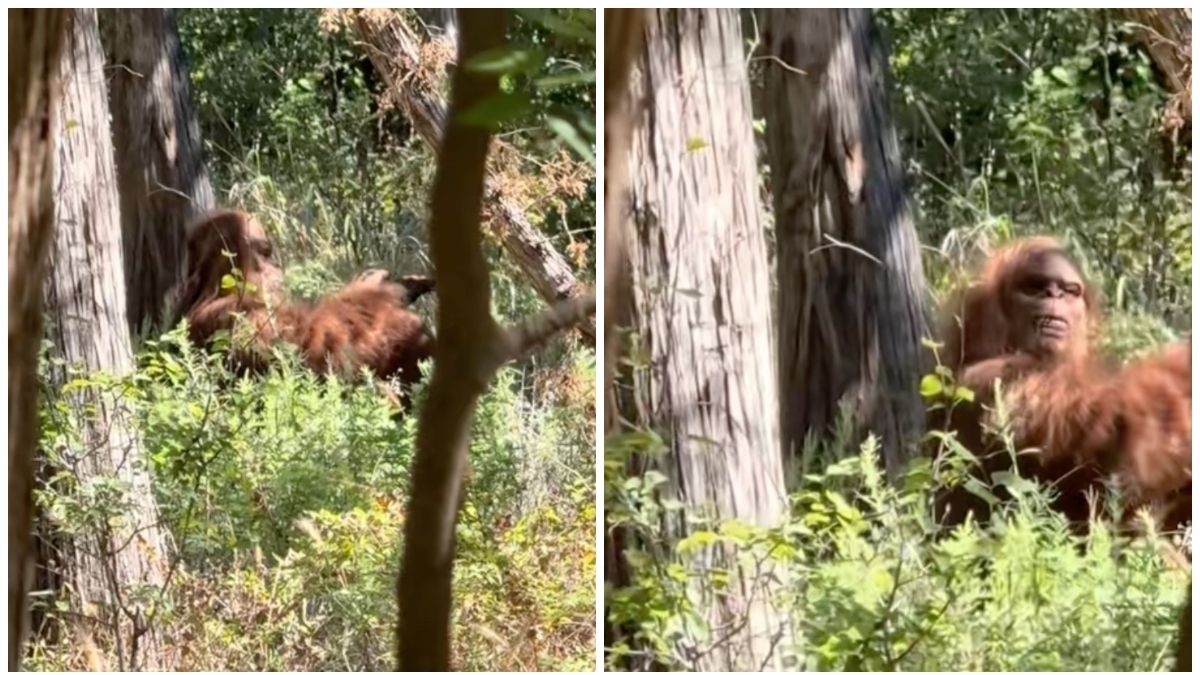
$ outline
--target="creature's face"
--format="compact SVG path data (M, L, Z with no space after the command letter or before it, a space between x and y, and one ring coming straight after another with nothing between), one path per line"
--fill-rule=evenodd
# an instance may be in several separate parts
M262 225L252 217L248 217L243 224L244 245L242 249L243 258L241 265L248 279L255 279L265 292L273 295L281 288L283 275L273 255L273 247Z
M1037 356L1057 356L1084 344L1087 338L1089 310L1085 283L1077 269L1060 252L1048 251L1034 254L1014 275L1006 301L1006 314L1012 333L1010 337L1011 347Z

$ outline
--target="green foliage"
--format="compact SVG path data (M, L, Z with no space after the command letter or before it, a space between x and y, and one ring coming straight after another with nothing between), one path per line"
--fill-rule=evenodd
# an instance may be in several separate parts
M254 212L268 229L286 269L306 265L294 287L308 297L369 265L409 274L427 269L424 226L435 160L387 94L383 81L352 32L336 22L323 22L320 10L187 9L178 11L181 40L192 72L192 87L209 162L221 202ZM595 191L590 169L562 155L564 146L586 158L594 145L594 36L594 10L521 10L511 26L509 55L526 54L522 59L504 61L506 95L520 102L520 113L502 121L499 130L515 151L503 159L515 178L504 186L558 250L567 252L581 279L595 276ZM521 316L543 304L495 244L489 246L497 313L506 318Z
M1117 298L1113 311L1144 310L1182 328L1191 321L1191 156L1166 148L1159 127L1166 96L1144 50L1136 46L1118 11L1018 9L992 10L938 10L892 9L877 12L891 37L891 69L897 84L892 106L919 211L922 240L937 243L952 257L979 238L1000 239L1040 232L1066 235L1095 266L1106 297ZM931 267L936 280L942 260L933 259Z
M703 609L721 597L739 569L770 590L761 596L785 627L777 646L788 668L811 670L909 671L1164 670L1169 668L1179 609L1188 588L1187 574L1167 566L1154 537L1129 541L1097 523L1087 537L1072 536L1040 488L1028 480L1018 499L999 505L995 519L984 528L972 521L949 533L934 520L930 494L948 478L927 460L916 461L894 486L883 479L873 438L864 443L861 453L804 477L803 486L792 494L790 516L772 529L732 521L708 522L665 496L665 478L653 471L630 477L623 468L630 458L648 459L665 451L653 434L636 432L610 440L606 469L606 512L610 527L620 527L627 542L637 542L624 556L632 579L627 587L606 589L609 617L624 633L609 654L610 667L653 664L672 669L694 668L694 657L744 628L740 613L710 622ZM672 542L662 527L665 522L688 522L687 535ZM1020 485L1014 476L997 476L1011 489Z
M55 477L39 487L38 498L60 537L82 536L127 513L126 487L104 475L82 486L73 482L67 466L79 444L80 413L63 398L75 391L101 390L111 393L130 414L155 481L158 505L179 553L170 588L145 603L171 639L190 645L183 668L202 670L386 670L392 667L394 650L395 585L417 419L411 412L398 415L369 378L355 385L312 374L286 349L276 355L275 365L261 378L231 375L221 354L195 349L182 326L144 345L135 371L124 377L79 373L65 389L48 391L43 403L42 446ZM595 503L593 437L579 421L595 412L591 398L528 398L519 385L520 371L507 369L480 402L474 428L465 505L460 523L455 608L459 615L455 651L464 669L588 669L594 653ZM72 645L37 640L34 667L57 670L79 658ZM588 356L570 353L578 363L561 374L579 390L594 391L594 373ZM47 607L51 623L68 620L66 605Z

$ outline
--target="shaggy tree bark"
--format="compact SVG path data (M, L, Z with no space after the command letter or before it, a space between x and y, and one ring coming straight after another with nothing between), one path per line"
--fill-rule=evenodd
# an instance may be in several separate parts
M885 84L887 61L877 42L869 9L759 11L766 55L765 111L776 229L781 425L784 456L792 459L801 450L807 435L826 436L838 418L840 405L848 405L858 430L879 436L887 468L892 476L909 456L923 428L924 410L917 389L926 359L920 342L927 329L923 275L916 232L906 203L897 137L889 119Z
M397 16L384 17L372 11L360 11L355 14L354 25L371 59L423 141L431 148L439 148L446 121L446 106L433 81L421 76L421 39ZM589 288L577 280L568 261L529 220L519 206L506 197L494 172L489 172L485 185L484 199L489 213L495 220L493 228L505 249L537 292L549 303L586 295ZM595 342L595 321L590 320L580 324L579 329L588 341Z
M8 240L9 253L8 386L9 453L8 484L8 666L10 671L19 671L27 625L26 596L32 574L31 544L33 464L37 446L37 391L37 355L42 336L42 284L49 245L53 235L54 212L51 188L52 160L58 125L59 76L69 10L43 9L8 9L9 60L9 141Z
M125 288L121 244L121 231L105 85L104 62L94 9L78 9L71 14L69 41L63 63L63 104L55 171L56 227L46 288L47 313L51 321L50 340L68 364L82 366L86 372L129 373L133 363L128 322L125 316ZM68 395L73 417L82 421L78 444L61 453L65 466L57 468L70 473L80 495L88 494L87 486L103 487L115 480L122 491L119 517L100 518L66 541L61 561L75 610L98 611L100 621L83 628L92 631L96 625L111 628L119 670L169 668L171 663L138 596L163 582L170 542L158 522L158 515L140 446L118 391L96 387ZM69 376L62 370L51 374L60 385Z
M634 325L648 351L649 367L641 371L635 384L636 409L627 416L659 432L669 443L669 457L661 470L670 478L670 490L696 513L770 526L784 514L786 505L778 432L776 371L771 332L769 268L757 194L757 173L746 63L737 11L724 10L658 10L647 13L644 47L633 82L634 95L644 101L632 155L634 230L628 244L632 281ZM721 551L712 551L702 563L711 567L731 567L731 586L717 598L710 588L697 600L707 605L712 635L707 641L681 645L679 652L695 654L688 668L705 671L775 669L782 663L774 645L785 629L769 600L774 582L770 575L738 567ZM663 524L672 538L687 534L685 521Z
M193 107L188 77L172 9L122 9L100 11L100 23L105 49L123 233L127 300L127 317L133 332L162 327L167 320L165 302L169 291L183 279L186 227L193 219L215 206L214 194L203 160L199 123Z
M546 313L509 328L500 327L491 315L490 281L480 228L487 154L491 136L485 127L465 125L457 116L499 92L499 76L458 68L453 78L451 106L434 182L430 231L431 258L438 273L437 343L433 373L419 423L398 591L399 615L397 645L400 668L406 671L443 671L450 668L450 626L455 528L475 406L501 366L594 313L595 299L593 294L560 302ZM459 62L466 62L479 53L504 47L507 10L482 9L460 11Z

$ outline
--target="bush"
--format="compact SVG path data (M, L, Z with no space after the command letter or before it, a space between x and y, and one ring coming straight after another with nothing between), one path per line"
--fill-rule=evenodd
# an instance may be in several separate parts
M863 444L862 453L804 477L803 486L791 495L791 516L774 528L758 528L734 521L708 522L660 496L665 477L653 471L634 478L619 469L628 455L661 452L648 434L633 434L612 440L606 471L606 510L610 527L622 527L640 545L626 555L632 579L628 587L608 589L609 619L628 631L609 653L609 667L628 666L631 657L673 669L692 668L694 656L713 646L721 634L701 609L714 602L739 571L757 584L774 585L766 599L788 631L777 644L789 668L809 670L911 671L1166 670L1176 635L1178 612L1189 588L1188 574L1166 564L1154 538L1128 541L1098 523L1085 538L1070 534L1062 517L1050 509L1045 493L1035 489L1001 508L989 524L968 523L951 532L941 531L932 517L931 493L944 478L928 460L915 462L896 487L885 483L872 439ZM689 521L689 534L674 544L662 535L661 522L667 517ZM723 626L738 626L744 615L722 616ZM737 561L731 566L713 564L713 559Z
M199 670L390 670L394 654L395 588L417 415L398 414L369 378L355 386L311 373L285 350L261 378L230 375L220 355L193 348L183 326L145 344L136 371L125 377L80 374L70 386L116 392L132 416L155 480L159 508L179 550L170 587L137 606L150 609L172 643L183 647L180 668ZM509 368L481 401L475 423L465 505L460 521L455 597L455 652L466 669L589 669L594 653L595 498L592 437L579 427L581 417L595 414L591 399L527 399L517 385L519 371ZM106 491L103 477L87 487L52 481L39 489L38 500L60 525L58 536L84 533L97 518L122 517L121 486ZM51 462L78 445L78 421L52 390L43 405L43 449ZM84 662L77 645L52 641L49 635L35 640L30 668L53 670ZM68 625L66 604L47 607L48 625ZM594 368L572 370L585 390L594 391Z

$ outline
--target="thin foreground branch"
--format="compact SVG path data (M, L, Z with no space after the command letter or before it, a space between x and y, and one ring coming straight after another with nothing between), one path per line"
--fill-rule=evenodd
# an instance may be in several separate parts
M402 671L444 671L450 668L450 627L455 525L475 406L495 371L487 357L500 333L490 314L490 281L479 228L490 134L486 127L465 125L459 114L498 93L498 76L460 68L455 71L449 121L443 137L433 191L430 231L431 258L439 276L438 341L429 393L420 418L398 590L397 652ZM475 54L504 46L507 11L488 9L461 11L460 60L467 63Z
M480 226L491 134L486 127L467 125L460 115L499 93L499 76L463 66L455 70L450 111L441 146L433 192L430 237L431 258L438 275L438 336L433 375L420 419L398 591L399 614L397 646L400 669L408 671L446 671L451 665L450 630L455 531L475 407L503 363L594 312L595 296L589 291L562 302L549 311L506 331L497 325L490 312L490 282ZM459 63L469 64L477 54L504 48L507 10L481 9L460 11Z

